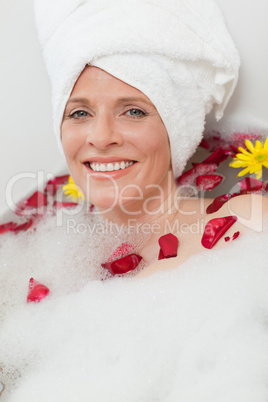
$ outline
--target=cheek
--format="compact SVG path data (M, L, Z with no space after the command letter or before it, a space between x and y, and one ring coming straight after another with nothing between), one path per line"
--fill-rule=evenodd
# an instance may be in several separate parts
M157 163L166 164L170 167L171 161L171 156L169 140L167 132L162 122L162 126L154 127L154 129L150 131L150 135L147 136L145 140L145 146L147 151L150 155L155 157Z
M61 140L64 153L67 160L70 160L75 157L76 153L77 153L80 146L79 136L75 134L74 130L69 128L63 128L61 132Z

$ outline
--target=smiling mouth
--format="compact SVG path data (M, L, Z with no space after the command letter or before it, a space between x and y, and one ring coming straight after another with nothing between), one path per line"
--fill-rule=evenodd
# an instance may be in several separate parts
M112 172L114 171L123 170L129 167L135 163L137 162L135 161L119 161L121 162L110 163L112 162L107 163L89 162L85 162L85 165L95 172Z

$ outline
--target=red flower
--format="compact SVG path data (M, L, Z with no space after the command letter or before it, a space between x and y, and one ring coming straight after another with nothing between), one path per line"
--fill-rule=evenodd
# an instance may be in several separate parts
M211 190L217 186L222 182L223 178L222 176L218 175L200 175L202 176L198 176L196 180L196 184L199 190Z
M101 264L102 267L106 269L112 274L114 275L119 274L124 274L128 272L133 271L139 264L142 258L142 257L138 255L133 253L134 254L131 254L121 258L114 261Z
M237 217L235 216L228 216L226 217L216 218L211 220L206 224L203 236L202 237L201 242L204 247L208 249L211 249L219 240L232 225L237 221Z
M159 257L158 255L158 260L175 257L177 256L177 252L179 244L178 238L174 235L170 233L160 237L158 241L160 246Z
M50 292L50 290L44 285L31 278L29 282L29 289L27 297L27 302L39 302L45 298Z

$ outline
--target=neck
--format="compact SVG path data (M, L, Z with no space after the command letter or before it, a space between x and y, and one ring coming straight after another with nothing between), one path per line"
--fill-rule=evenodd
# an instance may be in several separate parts
M164 188L162 194L162 198L153 193L146 200L142 200L142 203L135 203L129 204L124 208L118 207L107 213L100 213L102 218L103 219L116 225L119 227L133 228L133 232L138 233L145 239L142 245L139 249L139 253L143 258L146 263L151 262L158 254L159 247L158 242L159 237L170 232L177 233L176 226L176 221L179 213L177 203L178 197L177 188L174 180L171 189Z

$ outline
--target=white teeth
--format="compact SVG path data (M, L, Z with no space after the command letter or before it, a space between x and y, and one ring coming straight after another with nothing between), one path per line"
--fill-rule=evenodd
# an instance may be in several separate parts
M122 170L130 166L134 163L134 161L126 162L122 161L122 162L111 163L105 164L102 163L100 164L96 162L90 164L90 168L94 171L99 171L104 172L108 171L109 172L121 169Z
M112 163L108 163L107 167L107 171L113 171L114 169L113 164Z

